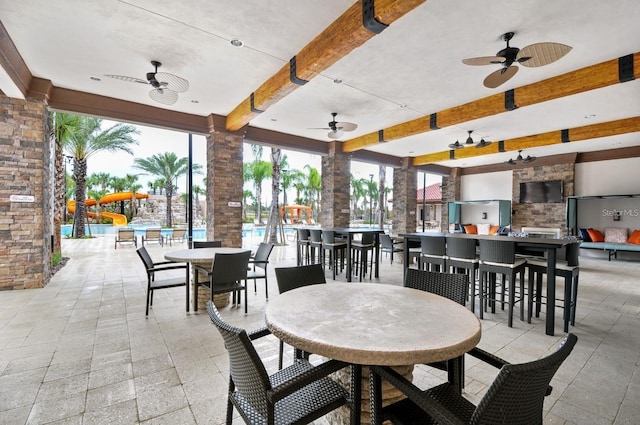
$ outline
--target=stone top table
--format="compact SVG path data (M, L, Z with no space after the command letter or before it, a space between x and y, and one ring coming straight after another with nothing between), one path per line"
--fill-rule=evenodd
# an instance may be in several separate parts
M447 360L461 356L476 346L481 336L481 325L475 314L463 306L440 296L414 289L393 285L362 283L327 283L329 284L307 286L283 293L269 302L266 309L265 318L267 326L276 337L293 346L305 351L354 364L399 366Z
M217 253L227 254L231 254L249 251L248 249L244 248L216 247L218 248L203 248L179 250L166 252L164 256L166 260L180 262L187 262L191 264L195 264L210 268ZM210 293L205 288L201 287L199 289L193 288L194 311L196 311L196 302L201 305L205 305L210 298ZM214 295L214 302L219 309L228 305L230 296L227 292L227 294ZM194 277L194 270L192 270L191 276Z

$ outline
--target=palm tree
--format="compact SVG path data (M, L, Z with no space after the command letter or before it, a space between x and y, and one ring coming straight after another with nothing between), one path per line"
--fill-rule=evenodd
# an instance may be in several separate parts
M321 176L317 169L307 164L304 168L308 171L307 182L307 186L309 190L309 201L313 211L317 219L319 211L317 207L319 204L319 199L316 199L316 195L319 198L321 187Z
M352 190L352 194L351 199L353 203L353 218L357 220L358 214L358 205L360 200L366 197L367 192L365 188L363 183L363 179L357 179L351 173L350 177L350 181Z
M174 181L188 173L188 157L178 158L176 154L172 152L167 152L163 154L157 154L145 159L139 158L134 158L134 167L142 170L149 174L159 177L163 184L165 191L167 209L166 216L166 225L172 228L172 200L174 189ZM199 164L193 164L192 169L194 173L200 173L201 167Z
M258 224L262 224L261 198L262 194L262 184L265 179L269 178L272 174L272 165L270 161L265 161L256 159L249 164L249 171L254 184L254 186L256 193Z
M113 152L122 151L132 154L131 146L139 143L132 136L140 133L134 126L121 123L116 124L106 129L102 129L102 120L94 117L80 116L78 122L78 127L71 133L69 137L63 140L63 144L65 151L74 158L73 174L76 185L76 205L74 217L74 235L79 238L85 236L85 218L86 210L85 201L87 165L87 160L93 155L101 151Z

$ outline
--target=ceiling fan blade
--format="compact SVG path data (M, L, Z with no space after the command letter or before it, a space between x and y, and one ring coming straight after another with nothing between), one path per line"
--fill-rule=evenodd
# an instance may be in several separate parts
M448 145L449 148L452 149L459 149L464 148L464 144L463 146L459 141L455 141L457 142Z
M358 128L357 124L348 122L337 122L336 124L336 128L345 131L353 131Z
M154 89L149 92L150 98L155 101L167 105L173 105L177 101L178 97L178 93L175 91L168 88L164 88L160 89Z
M143 80L138 78L119 75L108 74L104 74L105 77L107 77L119 80L128 82L132 82L144 84L149 84L148 81Z
M494 64L501 63L506 59L500 56L487 56L485 57L477 57L473 58L463 59L462 62L467 65L477 66L488 65Z
M516 74L519 68L513 65L506 68L502 68L498 70L493 72L486 77L483 83L485 87L490 88L495 88L506 82Z
M185 79L177 76L173 74L162 72L156 72L155 75L155 79L161 84L167 88L172 90L176 92L186 92L189 88L189 82Z
M532 44L521 49L517 55L517 59L528 57L531 58L520 63L524 66L531 67L537 67L547 65L558 60L564 56L570 51L572 50L572 47L559 43L547 42L539 43Z

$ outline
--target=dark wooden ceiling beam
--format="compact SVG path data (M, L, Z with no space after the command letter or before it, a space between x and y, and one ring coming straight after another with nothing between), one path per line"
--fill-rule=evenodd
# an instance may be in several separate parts
M26 97L32 79L32 75L23 59L1 21L0 22L0 65L5 71L14 84L21 93L23 97Z
M292 60L295 60L295 76L298 82L291 78L291 62L282 67L279 71L267 80L229 113L226 124L227 130L234 131L238 130L247 124L261 112L265 110L326 69L377 34L363 26L363 9L362 2L358 1L301 50ZM385 25L389 25L427 0L379 0L373 2L375 20Z
M482 118L507 112L511 109L528 106L620 83L620 62L618 58L594 65L514 89L504 93L495 94L466 104L453 107L422 117L383 129L384 139L387 142L427 132L439 128L447 127ZM379 143L379 130L344 142L343 150L348 153ZM632 55L633 66L633 78L640 78L640 52ZM433 120L435 115L435 127Z
M640 132L640 116L624 119L578 127L571 129L558 130L544 133L516 138L503 141L504 152L521 150L562 143L569 143L635 132ZM469 148L440 152L414 157L413 162L414 166L440 162L455 159L461 159L499 153L499 143L494 143L482 149Z

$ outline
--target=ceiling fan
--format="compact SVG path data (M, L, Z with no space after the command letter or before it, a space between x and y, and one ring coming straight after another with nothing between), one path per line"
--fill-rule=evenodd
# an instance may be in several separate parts
M331 139L337 139L341 138L344 134L344 132L348 132L353 131L357 128L357 124L348 122L337 122L336 120L337 112L331 113L332 117L332 121L328 122L328 127L316 128L317 129L330 130L327 136Z
M451 149L458 149L475 145L476 148L480 148L485 147L491 144L491 141L487 141L483 138L477 143L472 139L471 135L474 130L466 131L469 133L464 145L458 141L447 146Z
M493 56L478 57L465 59L461 60L464 64L476 66L496 64L502 65L502 68L489 74L485 79L483 83L486 88L495 88L506 82L516 74L520 68L514 64L521 64L528 67L538 67L546 65L556 61L566 55L573 47L558 43L546 42L532 44L520 49L516 47L511 47L509 43L515 33L513 32L507 32L500 37L506 42L506 47L498 52Z
M535 161L536 157L533 157L529 155L526 156L528 157L523 157L521 153L522 151L523 150L518 150L518 156L514 159L512 158L505 162L507 164L511 165L515 165L520 162L523 163L529 163Z
M150 98L157 102L168 105L174 104L178 98L178 93L185 92L189 89L189 82L185 79L170 73L162 72L158 72L158 68L163 64L157 61L151 61L151 65L155 67L155 72L148 72L145 80L133 77L119 75L105 74L108 77L124 81L145 84L150 84L153 88L149 93Z

